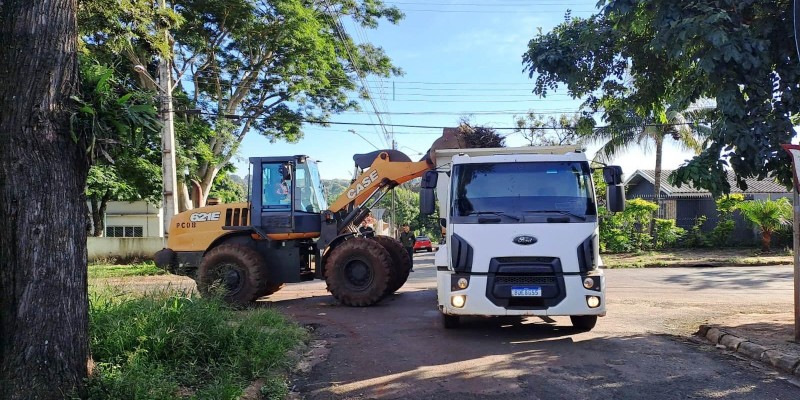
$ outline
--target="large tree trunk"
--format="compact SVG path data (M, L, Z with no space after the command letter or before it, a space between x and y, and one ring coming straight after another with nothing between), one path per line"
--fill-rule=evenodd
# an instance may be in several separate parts
M86 141L71 139L69 120L72 102L70 97L78 91L76 0L0 0L0 151L0 292L0 399L62 399L75 392L80 393L87 375L88 333L87 266L84 189L89 166L85 153Z

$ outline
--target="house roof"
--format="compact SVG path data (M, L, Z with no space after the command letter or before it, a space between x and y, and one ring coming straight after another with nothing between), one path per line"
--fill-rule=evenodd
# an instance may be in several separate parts
M787 188L777 182L773 179L758 180L754 178L749 178L745 180L747 184L747 190L742 190L737 186L734 173L731 171L726 171L728 181L731 188L731 193L749 194L772 193L777 193L784 194L790 192ZM673 186L666 179L674 170L663 169L662 172L662 194L669 196L674 196L697 197L711 196L710 192L704 189L698 189L689 184L685 184L680 187ZM625 187L634 186L645 180L654 185L655 170L636 170L625 182Z

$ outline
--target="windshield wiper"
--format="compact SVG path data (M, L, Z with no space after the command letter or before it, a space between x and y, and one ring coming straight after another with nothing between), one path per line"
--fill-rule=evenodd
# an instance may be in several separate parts
M482 215L489 214L498 216L503 217L507 217L513 219L517 221L520 221L520 217L519 217L509 214L503 212L495 211L473 211L466 214L467 215Z
M568 211L562 210L526 210L525 213L557 213L568 216L576 218L582 221L586 221L586 216L573 213Z

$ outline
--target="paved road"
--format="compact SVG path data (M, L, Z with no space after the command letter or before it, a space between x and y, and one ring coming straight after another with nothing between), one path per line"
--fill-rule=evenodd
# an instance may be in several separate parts
M792 309L792 272L791 267L679 269L636 269L607 271L609 316L601 319L591 333L578 333L571 329L568 318L558 318L554 325L537 320L466 319L459 330L443 330L436 307L435 275L430 254L421 254L415 261L415 272L400 293L371 308L350 308L337 305L320 281L288 286L269 299L267 304L316 329L318 351L328 357L296 381L297 388L306 399L618 399L800 399L800 390L785 376L691 340L690 335L699 323L718 315Z

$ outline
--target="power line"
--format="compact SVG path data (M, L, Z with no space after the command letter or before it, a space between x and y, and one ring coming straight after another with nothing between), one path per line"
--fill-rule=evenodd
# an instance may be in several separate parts
M341 23L339 14L337 13L334 19L332 8L328 0L324 0L326 10L334 25L334 29L342 40L342 46L344 47L353 68L355 69L357 77L361 81L368 98L368 99L374 110L386 137L387 141L390 141L391 137L381 117L378 113L378 108L370 93L370 89L365 80L365 76L361 71L355 58L350 50L349 46L344 34L345 30Z

